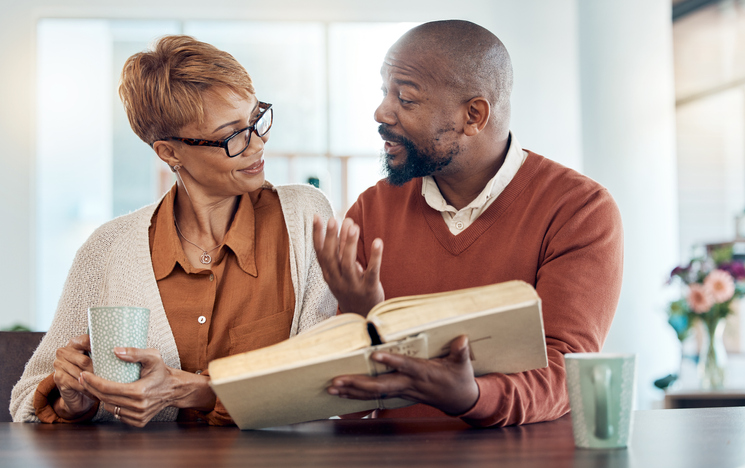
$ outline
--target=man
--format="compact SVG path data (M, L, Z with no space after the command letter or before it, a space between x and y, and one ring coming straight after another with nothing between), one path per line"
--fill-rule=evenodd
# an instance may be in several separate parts
M448 414L478 426L521 424L555 419L569 411L563 359L564 353L600 351L607 335L620 294L623 244L620 214L608 191L587 177L522 148L509 130L512 71L509 55L500 40L484 28L465 21L440 21L423 24L406 33L388 52L381 70L384 98L374 115L384 142L387 179L364 192L350 210L340 229L332 218L324 234L320 218L314 224L314 241L324 276L339 303L340 311L364 314L385 298L460 289L517 279L533 284L542 300L549 367L513 375L493 374L474 378L468 352L467 336L454 340L448 357L428 361L376 352L373 358L398 370L381 376L338 376L327 391L344 398L369 399L399 397L425 404L377 412L378 417L432 416Z

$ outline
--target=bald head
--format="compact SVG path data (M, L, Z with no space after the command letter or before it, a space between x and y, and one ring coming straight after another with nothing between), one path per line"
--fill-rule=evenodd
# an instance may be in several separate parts
M457 20L427 22L412 29L402 36L391 48L389 54L404 51L411 52L432 59L433 69L430 74L461 99L467 100L477 96L483 96L489 101L494 111L509 115L509 102L513 80L513 75L510 57L503 43L492 33L483 27L467 21Z

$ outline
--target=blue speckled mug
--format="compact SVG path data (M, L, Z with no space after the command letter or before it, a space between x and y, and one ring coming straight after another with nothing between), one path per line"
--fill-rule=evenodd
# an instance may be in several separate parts
M108 380L123 383L130 383L140 379L141 364L122 361L114 353L113 348L118 347L146 348L147 342L150 310L145 308L121 306L113 307L92 307L88 309L88 318L91 348L91 358L93 362L94 374Z

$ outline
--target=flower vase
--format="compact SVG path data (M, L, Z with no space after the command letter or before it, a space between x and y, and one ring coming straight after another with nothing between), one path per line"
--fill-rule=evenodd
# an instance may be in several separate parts
M725 321L723 317L710 320L701 320L704 326L703 341L699 356L698 371L701 388L707 390L723 389L725 381L727 356L723 340L723 336L725 325Z

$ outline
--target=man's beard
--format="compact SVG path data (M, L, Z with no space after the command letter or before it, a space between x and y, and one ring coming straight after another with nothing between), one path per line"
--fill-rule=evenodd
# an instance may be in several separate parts
M382 123L379 128L380 135L387 141L403 144L406 154L404 162L396 167L392 166L391 161L392 156L384 153L381 156L384 174L390 184L397 186L401 186L414 178L432 175L446 166L452 161L453 156L459 152L459 148L456 144L445 156L436 156L419 148L410 140L404 137L397 136L389 131Z

